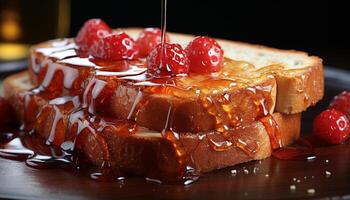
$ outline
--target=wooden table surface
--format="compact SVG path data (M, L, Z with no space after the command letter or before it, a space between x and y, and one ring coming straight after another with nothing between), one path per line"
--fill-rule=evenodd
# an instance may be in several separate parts
M142 178L136 177L129 177L123 182L98 182L90 180L86 174L58 169L37 170L28 167L22 162L0 159L0 198L30 199L146 199L272 199L339 198L350 199L350 144L324 147L316 149L317 158L312 161L293 161L279 160L275 158L269 158L262 161L255 161L202 175L198 181L189 186L175 185L163 185L147 182ZM303 135L309 132L312 119L328 102L330 98L342 90L350 88L350 77L349 73L327 68L326 73L326 96L322 102L305 113L303 117ZM238 170L236 175L230 174L233 169Z

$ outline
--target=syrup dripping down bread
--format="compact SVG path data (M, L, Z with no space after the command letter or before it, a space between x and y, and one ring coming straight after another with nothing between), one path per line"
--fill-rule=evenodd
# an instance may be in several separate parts
M203 172L207 172L218 169L253 160L259 160L270 156L272 151L270 141L269 134L265 125L261 121L256 121L243 128L239 128L231 132L231 140L239 140L249 146L249 152L243 152L244 148L236 146L231 148L214 150L210 143L214 142L219 145L222 142L228 142L222 136L222 134L214 131L200 132L195 134L186 132L179 134L179 139L175 142L181 144L180 148L173 143L174 141L165 137L159 132L141 128L132 135L128 136L122 135L113 129L104 129L104 131L98 134L89 134L88 137L83 137L84 141L80 141L83 146L83 152L90 162L101 167L108 157L112 166L116 168L120 168L127 172L134 174L162 179L176 175L185 168L182 161L184 152L189 154L189 164L196 170ZM23 122L25 108L23 98L23 94L34 86L30 84L29 73L25 71L8 77L4 82L4 94L14 107L17 115ZM287 115L273 112L272 116L280 130L282 145L285 146L289 145L299 137L300 127L300 118L301 114L295 114ZM34 118L34 126L37 128L35 132L47 140L50 136L50 128L53 123L54 110L52 108L47 114L47 119L39 122ZM47 101L37 96L35 102L40 109L50 104ZM61 112L63 120L61 130L67 130L67 115L63 112Z

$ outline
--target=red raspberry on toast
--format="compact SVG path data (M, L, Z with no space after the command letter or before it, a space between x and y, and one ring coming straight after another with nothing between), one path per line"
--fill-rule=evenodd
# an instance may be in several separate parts
M89 51L92 46L101 39L105 36L111 33L112 33L112 29L103 21L100 19L91 19L87 21L86 21L82 28L79 31L75 39L76 44L84 51Z

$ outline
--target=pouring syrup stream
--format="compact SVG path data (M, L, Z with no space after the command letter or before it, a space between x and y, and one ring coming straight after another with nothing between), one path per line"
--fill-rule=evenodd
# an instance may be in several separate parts
M166 67L168 68L168 66L162 66L166 63L163 63L163 57L166 56L165 36L166 32L166 18L167 4L167 0L162 0L161 3L161 50L162 48L161 54L160 65L158 69L158 73L159 73L161 68ZM169 71L171 71L171 69L166 69Z

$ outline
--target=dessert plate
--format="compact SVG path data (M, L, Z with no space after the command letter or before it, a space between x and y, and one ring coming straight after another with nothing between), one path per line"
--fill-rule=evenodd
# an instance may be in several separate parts
M350 143L342 145L330 146L315 149L317 158L311 161L303 161L281 160L272 157L264 160L246 163L205 174L196 182L188 186L178 185L161 185L145 181L142 177L130 177L120 182L99 182L89 179L86 173L56 169L39 170L30 168L23 163L0 158L0 198L25 199L115 199L219 199L284 199L317 198L350 198ZM332 97L344 90L350 89L350 72L329 67L325 67L326 90L324 99L314 107L303 113L302 132L304 136L311 133L312 120L328 103Z

